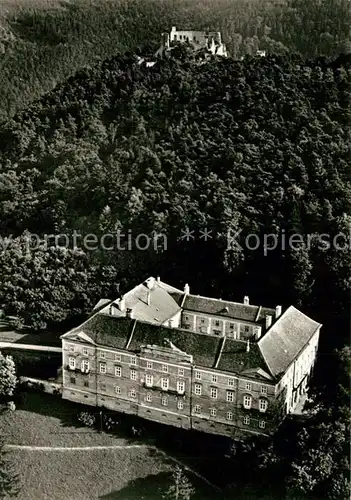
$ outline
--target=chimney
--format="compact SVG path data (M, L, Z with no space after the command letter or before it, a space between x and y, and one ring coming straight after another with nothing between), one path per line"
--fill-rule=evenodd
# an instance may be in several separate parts
M282 307L281 305L277 305L275 309L275 317L276 319L280 317L282 313Z
M145 281L144 285L150 290L154 287L155 281L155 279L151 277L149 278Z
M244 305L249 305L249 297L248 296L244 296L244 303L243 301Z
M118 306L120 310L120 311L124 311L126 306L125 302L125 298L123 297L121 297L118 302Z
M168 321L168 325L171 329L173 326L173 319L169 319Z
M159 285L160 281L161 281L159 276L157 276L157 282Z
M267 331L270 327L272 323L272 315L266 315L266 329Z
M246 346L246 352L249 353L250 349L250 342L248 338Z
M184 288L184 292L187 296L190 292L190 288L188 284L185 284Z
M151 299L151 293L149 289L147 292L147 305L150 305Z
M126 317L131 318L132 318L132 310L131 308L127 308L126 311Z

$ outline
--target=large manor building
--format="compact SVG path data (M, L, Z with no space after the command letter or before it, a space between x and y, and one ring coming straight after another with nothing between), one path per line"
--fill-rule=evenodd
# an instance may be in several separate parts
M305 392L316 358L321 325L292 306L283 311L279 305L275 308L251 305L247 296L239 303L192 295L187 284L182 291L163 282L158 278L150 278L115 301L101 300L87 321L62 336L63 366L63 398L89 405L134 415L173 426L229 436L240 439L249 433L272 434L288 412L292 412Z

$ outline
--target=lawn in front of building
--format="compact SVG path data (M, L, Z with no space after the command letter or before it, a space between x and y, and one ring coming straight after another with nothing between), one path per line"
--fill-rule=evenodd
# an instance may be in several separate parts
M152 447L148 447L146 442L129 438L122 432L115 434L101 432L82 426L77 419L77 414L85 408L46 393L23 393L22 401L14 412L6 411L0 415L0 433L5 439L6 444L34 447L33 449L11 449L8 453L12 456L21 480L22 489L19 498L23 500L93 500L97 499L114 500L160 500L170 484L171 472L174 462L163 453ZM189 478L196 487L197 492L193 500L211 500L215 492L192 474ZM114 449L97 449L102 446L118 446ZM35 447L55 447L51 450L35 449ZM69 447L83 447L88 449L73 450Z

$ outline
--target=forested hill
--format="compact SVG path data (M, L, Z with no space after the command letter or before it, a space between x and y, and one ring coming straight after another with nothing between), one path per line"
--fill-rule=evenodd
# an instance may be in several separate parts
M349 182L348 168L349 150L347 135L349 93L348 76L350 59L344 55L333 61L323 59L307 62L298 57L247 58L243 61L213 59L203 65L194 60L192 52L183 46L175 50L172 59L160 62L152 68L139 67L133 54L105 61L102 65L82 71L0 129L0 220L2 236L19 236L8 243L10 251L0 253L0 299L8 312L19 313L29 324L44 325L88 310L100 295L116 295L116 283L121 282L126 288L143 276L156 273L176 284L189 281L197 292L241 300L244 292L260 303L303 304L303 309L325 324L331 345L342 345L346 338L345 319L348 303L348 248L338 249L305 240L309 233L325 233L331 236L348 232ZM71 234L74 229L84 235L91 232L100 234L112 232L119 228L137 233L161 232L167 234L167 247L149 250L74 252L42 248L27 256L24 232ZM303 234L305 239L297 249L279 247L265 254L262 244L264 233ZM233 236L239 230L243 251L228 241L228 231ZM245 248L245 237L253 233L261 238L261 245L255 251L253 238ZM194 233L189 242L180 238L187 227ZM206 228L213 232L206 242L199 232Z
M161 33L170 29L174 25L180 28L217 30L222 32L223 38L231 55L236 58L246 54L251 55L260 49L279 54L296 52L306 57L326 56L331 57L350 50L350 35L351 13L349 0L95 0L0 0L0 122L5 121L21 109L85 66L129 50L135 51L140 46L150 43L155 51L158 47Z

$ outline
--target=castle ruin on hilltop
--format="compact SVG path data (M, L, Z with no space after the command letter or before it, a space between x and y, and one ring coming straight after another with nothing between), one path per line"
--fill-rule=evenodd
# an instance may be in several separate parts
M185 43L189 43L193 46L195 50L200 50L207 49L210 53L224 57L228 57L226 46L222 43L221 34L220 32L183 30L178 31L175 26L173 26L170 33L162 33L161 38L161 46L155 54L156 57L163 57L172 50L171 44L178 42Z

